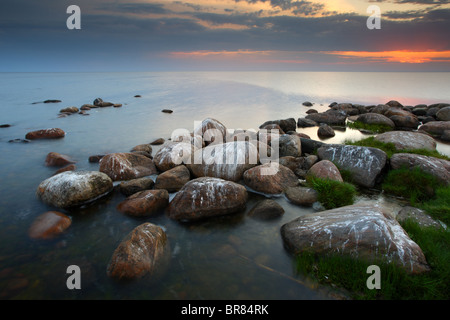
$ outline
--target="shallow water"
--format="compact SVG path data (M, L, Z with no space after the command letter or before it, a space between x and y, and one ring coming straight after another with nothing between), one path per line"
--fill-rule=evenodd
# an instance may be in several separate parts
M144 219L137 219L122 215L114 207L125 198L118 191L85 209L67 213L73 220L66 234L52 241L33 241L28 238L28 229L35 218L50 208L36 199L35 192L39 183L54 173L56 169L45 167L44 161L48 152L58 152L75 158L78 170L98 170L98 164L88 163L88 156L113 152L126 152L136 145L150 142L158 137L169 138L173 130L180 128L193 130L194 122L213 116L231 129L256 129L267 120L304 117L309 108L302 106L302 101L311 101L319 112L327 109L332 101L366 104L376 104L395 99L405 104L433 103L450 101L445 85L449 83L449 73L424 74L334 73L171 73L41 74L0 74L1 117L0 124L9 123L12 127L0 129L0 298L39 299L263 299L328 299L328 293L294 272L293 259L284 250L279 233L281 225L301 215L311 213L312 209L292 205L283 197L276 198L286 211L281 219L270 221L255 220L242 213L191 224L180 224L162 215ZM170 267L164 278L155 283L118 283L106 277L106 266L116 246L127 233L145 220L162 226L168 234L172 253ZM123 108L101 108L88 111L89 116L74 115L63 118L56 117L60 109L92 102L97 96L106 101L123 104ZM10 139L23 138L27 132L51 127L60 127L67 132L65 139L33 141L29 143L8 143ZM82 290L69 291L66 286L66 267L72 264L80 265L82 273ZM326 141L339 143L348 138L355 140L365 136L356 129L336 132L335 137ZM317 140L317 127L298 130ZM61 99L61 103L53 104L33 103L48 99ZM439 143L438 150L450 155L449 145ZM247 210L262 196L252 194ZM162 113L161 109L173 109L173 114ZM137 93L143 97L134 98Z

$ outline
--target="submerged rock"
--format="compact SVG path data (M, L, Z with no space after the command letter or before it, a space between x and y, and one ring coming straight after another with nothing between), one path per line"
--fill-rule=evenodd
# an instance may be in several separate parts
M151 189L154 185L155 183L152 178L148 177L142 177L140 178L134 179L126 181L121 182L119 185L119 191L123 194L127 196L129 196L138 192Z
M248 213L249 216L255 218L262 220L268 220L277 218L281 217L284 213L285 211L282 206L275 201L271 199L266 199L257 203Z
M28 231L29 237L33 239L52 239L58 236L66 230L71 224L71 218L64 214L60 212L54 211L48 211L41 215L36 218L33 222Z
M115 250L107 267L107 276L120 280L128 280L149 277L152 279L157 278L165 273L170 259L170 248L167 236L162 228L150 223L143 223L134 229L126 236Z
M281 231L282 238L286 248L293 253L298 254L304 251L310 251L321 254L335 253L344 254L372 261L379 258L394 263L404 268L407 272L420 273L428 271L429 267L422 251L416 243L412 241L397 221L385 212L390 211L380 203L367 202L306 215L300 217L282 226Z
M52 139L63 138L66 134L62 129L58 128L48 128L50 129L45 129L29 132L26 134L25 138L29 140L42 139Z
M46 158L45 162L46 166L63 166L75 163L69 156L65 155L55 152L50 152L46 157Z
M67 171L53 176L41 182L37 189L37 196L46 204L61 208L65 208L84 205L93 201L109 193L113 188L113 182L106 174L95 171L80 171L76 172L72 171Z
M129 180L151 175L157 173L155 165L151 159L145 156L133 153L114 153L106 155L100 159L100 164L99 171L108 175L113 181L124 180Z
M319 138L327 138L334 137L335 135L334 129L328 125L326 124L322 124L318 129L317 134Z
M291 202L297 205L306 206L311 206L316 202L318 201L318 195L317 191L311 188L303 187L291 187L286 189L285 194L287 199Z
M330 145L332 144L320 147L317 152L320 159L332 161L338 165L340 169L344 169L350 172L353 182L361 186L370 188L374 187L386 164L387 156L385 152L379 149L375 148L346 145Z
M168 205L169 201L169 194L167 190L160 189L162 190L146 190L138 192L130 196L119 204L118 203L117 210L123 213L131 216L140 217L146 217L154 215L162 211Z
M202 177L190 181L177 193L170 203L166 211L168 217L175 220L182 221L186 221L197 220L205 218L239 212L245 208L248 195L245 187L237 183L217 178L207 177Z

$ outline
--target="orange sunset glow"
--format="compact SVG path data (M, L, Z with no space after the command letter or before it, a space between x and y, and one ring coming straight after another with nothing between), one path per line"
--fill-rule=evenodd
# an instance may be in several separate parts
M450 50L444 51L424 51L420 52L414 51L403 50L399 51L386 51L378 52L356 51L339 51L321 52L326 54L335 55L345 58L363 58L367 59L371 61L386 62L409 63L414 64L427 63L435 61L444 62L450 62Z

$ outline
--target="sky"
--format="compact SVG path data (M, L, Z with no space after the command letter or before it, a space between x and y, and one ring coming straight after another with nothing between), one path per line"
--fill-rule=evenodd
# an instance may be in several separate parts
M450 0L200 0L114 0L0 0L0 72L89 72L144 71L371 71L450 71ZM368 21L374 26L374 11L367 12L370 6L378 6L380 14L380 29L368 28ZM74 20L73 11L67 12L69 5L77 5L80 9L79 20ZM68 29L67 21L78 21L81 29Z

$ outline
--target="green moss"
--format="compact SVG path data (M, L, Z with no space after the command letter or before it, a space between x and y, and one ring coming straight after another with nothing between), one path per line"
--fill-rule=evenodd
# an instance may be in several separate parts
M398 153L408 153L429 156L437 158L446 160L450 160L450 157L442 154L435 150L421 149L397 149L393 143L386 143L375 140L375 137L372 136L358 141L346 140L343 144L350 145L378 148L382 150L387 153L388 158L391 158L393 154Z
M350 183L342 182L337 181L329 179L324 179L313 177L307 177L307 184L318 192L318 201L327 209L331 209L344 206L353 204L356 194L356 187Z
M362 129L370 131L376 133L383 133L388 131L392 131L392 128L389 126L381 124L367 124L360 121L355 121L353 122L349 122L348 121L347 126L353 129Z
M300 253L296 258L296 269L298 273L305 274L322 284L334 286L348 290L352 299L418 300L450 300L450 232L443 229L422 228L415 222L407 219L402 225L414 241L421 247L432 271L416 275L407 274L402 267L381 261L366 261L339 254L327 255L319 255L309 252ZM369 276L366 269L371 265L376 265L380 267L380 289L368 289L366 283Z
M426 201L434 198L436 189L442 186L442 184L437 178L430 174L423 171L418 167L411 169L405 167L389 171L382 184L382 189L387 193L408 199L413 205L419 202Z

